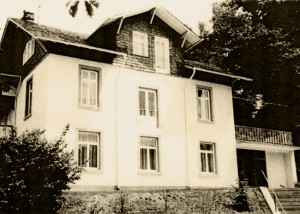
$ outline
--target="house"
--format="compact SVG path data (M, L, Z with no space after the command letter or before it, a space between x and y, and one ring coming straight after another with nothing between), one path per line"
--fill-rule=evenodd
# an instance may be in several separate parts
M83 35L37 24L14 18L8 19L1 44L0 72L3 76L21 80L13 97L14 106L10 101L5 114L9 116L4 125L15 125L20 132L37 128L46 130L46 137L53 138L59 136L66 125L71 125L65 139L69 148L74 150L78 164L86 168L79 181L71 189L75 191L90 191L114 189L229 187L236 184L238 179L248 179L251 185L266 185L261 170L264 171L271 187L287 186L292 188L297 180L295 167L294 150L299 148L293 145L290 133L246 127L235 126L234 121L231 84L235 81L251 81L251 79L223 71L215 66L183 58L183 52L200 41L199 37L169 12L158 6L120 15L110 18L90 35ZM5 98L5 92L0 98Z

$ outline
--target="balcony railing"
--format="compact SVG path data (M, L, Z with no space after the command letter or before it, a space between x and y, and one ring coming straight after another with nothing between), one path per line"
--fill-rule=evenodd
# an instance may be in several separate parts
M4 125L0 125L0 139L2 137L9 136L10 132L11 132L13 127L11 126Z
M261 143L274 145L283 146L293 146L292 137L292 133L290 132L274 130L258 128L242 126L236 125L235 128L236 139L241 142L256 143Z

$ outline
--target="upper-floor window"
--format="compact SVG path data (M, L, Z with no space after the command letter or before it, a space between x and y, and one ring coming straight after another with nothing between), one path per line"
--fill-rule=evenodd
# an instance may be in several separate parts
M138 31L133 31L133 54L134 54L142 56L148 56L148 35L146 33L136 32Z
M157 94L156 90L140 88L139 91L139 114L143 116L156 117L157 115Z
M200 145L200 157L201 173L205 173L214 174L216 173L215 154L215 144L213 143L207 143L201 142Z
M81 107L96 108L100 107L99 106L99 91L100 69L96 69L92 68L92 69L84 67L81 67L80 72L80 89L79 102Z
M30 115L31 117L32 111L32 100L33 84L33 80L32 78L28 80L26 84L26 92L25 109L25 118L29 117Z
M149 137L141 137L140 140L140 170L144 171L153 172L158 172L159 170L158 148L158 140L157 138Z
M159 72L168 74L170 69L169 52L169 41L168 39L155 36L155 66L157 71Z
M212 117L211 100L211 91L212 90L199 87L197 89L197 100L198 116L198 120L205 121L212 121Z
M83 167L100 169L100 134L96 132L89 132L81 131L79 132L78 153L78 165Z
M35 49L35 41L36 40L33 39L29 40L26 44L23 54L23 65L31 58L34 53Z

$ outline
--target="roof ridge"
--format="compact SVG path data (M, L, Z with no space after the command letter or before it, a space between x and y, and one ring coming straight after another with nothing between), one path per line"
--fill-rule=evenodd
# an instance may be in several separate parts
M15 21L16 24L20 25L20 23L18 23L20 21L24 23L36 26L43 27L47 28L48 29L58 30L65 33L70 33L80 35L86 37L90 36L89 35L89 34L82 33L74 31L68 30L61 28L56 27L42 24L38 24L33 22L27 22L19 18L18 18L11 17L7 18L13 21ZM17 22L16 21L17 19Z

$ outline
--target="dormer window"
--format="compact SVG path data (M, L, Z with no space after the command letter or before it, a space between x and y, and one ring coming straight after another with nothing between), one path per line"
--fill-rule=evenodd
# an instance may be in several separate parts
M34 53L35 47L35 41L36 40L33 39L29 40L26 44L23 54L23 65L31 58Z
M168 39L155 36L155 66L157 71L161 73L169 74L170 69L169 52L169 43Z
M142 33L137 31L133 31L133 54L143 56L148 57L148 35L146 33Z

